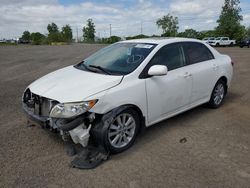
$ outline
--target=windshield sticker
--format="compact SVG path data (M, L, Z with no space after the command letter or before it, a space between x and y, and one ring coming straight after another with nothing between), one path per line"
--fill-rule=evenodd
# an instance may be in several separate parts
M132 48L128 48L127 53L127 54L129 57L132 53Z
M144 48L149 49L153 47L153 45L143 44L138 44L134 47L137 48Z
M127 63L130 64L135 64L141 62L144 58L144 56L140 55L132 55L127 58Z

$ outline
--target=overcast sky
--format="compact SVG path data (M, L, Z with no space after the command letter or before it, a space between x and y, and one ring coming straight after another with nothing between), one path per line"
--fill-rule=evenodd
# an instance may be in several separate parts
M161 30L155 25L157 19L169 13L179 18L179 31L182 31L188 28L192 28L199 31L213 29L216 25L216 21L220 13L224 0L91 0L87 1L83 0L0 0L0 38L9 38L20 37L25 29L31 32L40 32L46 35L48 23L54 22L61 28L63 25L68 24L72 27L74 37L75 37L78 29L78 35L82 36L82 27L85 25L88 18L92 18L96 26L96 35L100 37L109 37L109 24L112 24L112 35L125 36L129 36L141 33L141 27L142 29L142 33L147 35L160 34ZM250 26L250 0L241 0L242 14L244 18L243 24L246 26Z

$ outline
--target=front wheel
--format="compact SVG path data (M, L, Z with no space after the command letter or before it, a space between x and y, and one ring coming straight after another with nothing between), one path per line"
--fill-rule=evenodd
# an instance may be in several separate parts
M219 80L216 84L212 92L210 100L208 103L208 105L212 108L216 108L220 107L223 102L224 98L226 94L226 84L223 80Z
M140 123L138 113L132 109L126 109L117 115L110 124L106 132L105 147L108 148L111 153L119 153L126 150L127 149L131 146L132 146L134 142L138 132Z

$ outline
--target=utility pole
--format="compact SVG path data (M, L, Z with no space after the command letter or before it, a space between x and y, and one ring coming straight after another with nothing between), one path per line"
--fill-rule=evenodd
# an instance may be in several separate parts
M76 35L77 33L76 41L78 44L78 27L76 25Z
M142 24L142 20L141 22L141 36L143 32Z
M110 23L110 38L112 34L112 31L111 33L112 27Z

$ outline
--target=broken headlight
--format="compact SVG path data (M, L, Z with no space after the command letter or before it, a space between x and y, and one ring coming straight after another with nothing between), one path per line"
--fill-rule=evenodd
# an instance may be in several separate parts
M98 100L93 100L89 101L76 103L62 103L55 105L52 109L50 113L50 117L57 118L69 118L77 116L82 114L89 110L96 104Z

